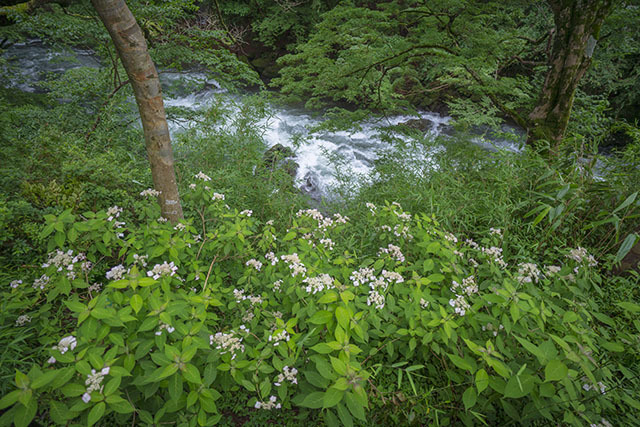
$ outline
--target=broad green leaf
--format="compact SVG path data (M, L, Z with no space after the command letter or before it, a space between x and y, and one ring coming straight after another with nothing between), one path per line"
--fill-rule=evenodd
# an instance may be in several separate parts
M309 323L321 325L328 324L331 320L333 318L333 314L330 312L325 310L321 310L314 313L314 315L310 318L308 319Z
M468 410L473 407L476 403L477 399L477 396L475 387L471 386L467 388L463 394L462 399L466 410Z
M510 378L505 388L504 392L504 396L510 398L520 398L525 396L529 394L533 389L535 384L533 376L525 374L526 375L515 375Z
M130 301L130 305L136 313L137 314L141 309L143 305L143 299L139 294L135 294L131 297Z
M345 392L337 389L331 386L323 395L323 408L330 408L336 405L341 401L343 396L344 396Z
M322 408L324 399L324 392L313 392L308 394L300 404L300 406L315 409Z
M475 379L475 383L478 393L479 394L487 388L489 384L489 377L487 373L484 369L480 369L476 374Z
M545 381L559 381L567 377L568 373L568 369L566 365L561 361L556 359L549 361L545 368Z
M100 420L100 419L103 415L105 411L106 405L104 402L100 402L94 406L91 410L88 415L88 426L91 426Z

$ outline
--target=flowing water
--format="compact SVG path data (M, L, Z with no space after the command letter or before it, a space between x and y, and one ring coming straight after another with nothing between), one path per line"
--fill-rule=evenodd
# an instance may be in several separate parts
M310 132L310 129L320 124L322 120L308 111L298 108L273 107L273 114L261 123L265 130L264 141L270 147L279 144L293 148L296 154L295 161L299 164L296 180L299 187L316 199L326 194L336 181L335 166L330 159L340 157L340 173L363 176L369 176L378 152L392 147L383 136L385 128L413 120L420 120L427 133L434 137L440 135L450 119L432 112L423 111L411 116L400 115L381 119L373 119L359 123L358 129L353 131L328 131ZM64 52L54 50L36 39L26 42L13 44L2 55L13 77L5 85L27 92L43 92L39 84L51 73L60 74L73 68L84 67L98 68L102 65L91 51L76 49ZM216 81L199 72L178 73L165 71L160 74L163 87L172 87L165 96L165 104L170 107L181 107L196 110L203 109L222 97L241 102L243 95L230 96ZM519 150L518 144L506 139L489 141L479 137L473 141L489 149L502 148L514 151ZM435 150L442 147L426 149L416 145L414 156L416 162L428 164ZM182 121L170 122L170 130L174 134L191 125ZM189 82L199 81L199 89L194 92L191 88ZM406 136L395 134L398 139L408 140ZM306 142L300 145L295 143L301 139Z

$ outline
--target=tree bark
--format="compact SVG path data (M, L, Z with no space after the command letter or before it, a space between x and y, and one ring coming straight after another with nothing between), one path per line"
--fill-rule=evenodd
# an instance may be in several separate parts
M151 167L152 177L155 189L160 192L159 201L163 217L175 222L184 217L183 216L174 170L174 160L158 74L149 54L144 36L133 15L123 0L92 0L93 5L111 37L131 83L141 117L147 153Z
M548 70L538 103L528 117L530 124L528 142L534 144L541 140L549 141L552 146L557 146L564 136L569 119L576 89L581 79L589 66L602 23L612 8L612 0L547 0L554 14L555 32Z

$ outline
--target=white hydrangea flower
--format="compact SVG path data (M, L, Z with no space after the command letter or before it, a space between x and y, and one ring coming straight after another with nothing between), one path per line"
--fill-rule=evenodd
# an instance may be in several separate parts
M211 181L211 178L205 174L201 171L199 173L195 175L195 178L198 179L205 181L205 182L210 181Z
M143 190L140 194L140 196L145 197L150 197L148 198L154 197L158 197L161 193L162 192L151 188L147 188L149 189Z

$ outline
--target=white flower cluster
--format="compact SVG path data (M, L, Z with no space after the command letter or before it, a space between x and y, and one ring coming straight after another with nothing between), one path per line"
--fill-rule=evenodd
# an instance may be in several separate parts
M351 274L350 279L355 287L366 284L370 281L375 280L374 270L371 268L363 267L356 271Z
M470 309L470 306L463 295L456 295L456 299L449 299L449 304L454 308L455 314L456 312L459 316L463 316L467 313L465 312Z
M145 197L151 198L152 197L158 197L161 193L162 192L151 188L147 188L149 189L143 190L140 194L140 196Z
M268 220L265 224L268 226L273 226L274 224L274 220L272 219L270 220Z
M491 323L487 323L487 325L482 326L482 330L484 331L488 331L492 332L494 337L498 335L499 330L503 330L504 328L505 327L501 324L500 323L498 327L496 327Z
M161 216L156 220L160 223L167 223L168 221L168 219Z
M508 264L504 261L502 252L503 252L502 248L497 247L493 246L495 247L486 248L482 247L482 252L486 255L493 258L494 261L499 264L502 268L506 268Z
M273 335L269 335L268 342L272 342L273 340L274 346L278 346L282 341L289 341L290 337L289 333L285 330L281 330L281 331Z
M515 279L520 283L533 283L538 281L541 273L536 264L532 263L519 263L518 275Z
M153 269L147 272L147 277L151 277L155 280L158 280L162 276L174 276L178 268L174 263L175 262L167 263L166 261L161 264L156 264Z
M381 294L377 291L375 290L371 290L370 292L369 290L369 295L367 301L367 305L369 306L373 305L378 309L383 309L385 304L385 296Z
M214 193L212 199L214 201L220 200L223 201L225 200L225 195L220 193Z
M350 219L347 217L345 217L338 213L333 215L333 219L328 217L324 217L317 209L308 209L304 210L301 210L296 213L297 217L307 216L317 221L319 229L324 230L335 225L335 224L342 223L342 224L346 223Z
M162 331L165 330L170 334L175 331L175 328L165 323L161 323L158 329L155 333L155 335L159 336L162 335Z
M10 282L10 287L14 289L18 288L23 282L22 280L14 280Z
M372 215L375 215L376 213L377 207L372 203L368 202L367 201L366 206L370 211Z
M613 427L611 423L605 419L603 418L601 418L600 422L596 424L597 423L594 423L590 424L590 427Z
M118 280L122 279L124 275L128 272L126 268L122 265L118 265L110 269L106 274L106 278L110 280Z
M23 326L28 323L30 323L32 319L30 316L26 315L22 315L18 317L15 323L15 326Z
M387 248L381 248L379 249L378 256L382 255L383 253L385 254L389 254L392 258L401 263L405 261L405 258L401 251L399 247L392 244L389 244Z
M553 266L547 266L545 269L545 271L547 275L551 275L559 273L561 271L561 267L559 266L551 265Z
M430 302L424 299L425 298L421 298L419 303L422 308L425 309L428 307L429 303Z
M186 225L182 223L179 223L174 226L174 230L179 231L184 231L186 229Z
M46 268L52 265L56 267L58 272L67 271L67 277L71 280L76 279L76 273L74 269L77 263L81 263L81 270L84 272L89 272L92 267L92 262L86 261L86 257L84 253L79 253L74 256L72 249L66 252L56 249L56 252L52 252L48 254L48 259L46 263L42 264L42 268Z
M240 215L247 216L247 217L251 217L253 213L253 211L251 210L244 210L240 212Z
M205 174L201 171L199 173L195 175L195 178L198 179L205 181L205 182L210 181L211 181L211 178Z
M334 288L334 280L330 275L326 274L321 274L318 276L304 278L303 282L308 284L305 288L306 292L313 294L320 292L326 289L330 289Z
M565 256L576 261L580 263L585 262L590 266L596 266L598 263L592 255L588 254L585 248L581 247L576 248L578 249L571 249L570 253Z
M402 283L405 281L404 280L401 274L396 272L384 270L382 270L382 276L389 281L392 281L396 283Z
M147 267L148 255L141 255L135 254L133 255L134 263L143 267Z
M463 279L462 284L460 284L456 281L452 281L451 291L456 294L465 294L469 296L478 293L478 287L474 276L470 276L467 278ZM457 291L460 289L462 292Z
M50 281L50 277L44 274L39 278L35 280L32 286L34 289L38 289L43 290L49 282Z
M329 250L333 250L335 244L332 239L328 238L324 238L326 239L321 239L320 242L325 248Z
M283 255L279 258L286 263L291 271L292 278L298 275L305 276L307 270L305 266L302 264L300 259L296 252L290 255Z
M458 241L457 237L451 233L448 233L448 232L444 234L444 238L449 241L453 243L457 243Z
M273 290L276 291L281 292L281 286L283 282L283 280L281 279L273 283Z
M276 265L278 261L278 257L273 253L275 252L269 252L264 255L265 259L269 261L271 264L272 265Z
M258 401L255 403L254 408L259 409L271 410L272 409L278 409L282 408L280 403L276 403L277 399L276 396L271 395L270 398L268 402L264 402Z
M87 288L89 292L99 292L102 288L102 283L94 283Z
M245 348L242 343L243 337L236 337L232 330L230 334L226 334L219 332L214 335L210 335L210 345L216 344L216 349L223 350L220 354L224 354L228 352L232 353L232 361L236 357L239 351L244 352Z
M107 219L110 222L119 217L123 210L123 209L119 207L116 205L117 206L110 207L106 212L108 216Z
M260 304L263 302L262 296L244 295L244 290L233 289L235 290L233 290L234 298L235 298L237 303L239 303L246 300L250 301L250 302L252 306Z
M596 390L600 392L602 394L606 394L606 388L605 384L599 381L595 386L595 387L590 384L585 382L582 387L585 391ZM583 377L583 381L587 381L587 379Z
M109 374L111 368L105 367L100 371L98 372L94 369L92 369L90 374L88 374L85 383L87 387L86 392L83 394L82 399L87 404L91 399L91 392L96 391L102 392L104 386L101 384L105 376Z
M495 228L491 227L490 230L490 234L492 235L496 235L500 237L502 237L502 230L498 228Z
M53 350L58 350L62 354L66 353L68 350L72 350L76 348L77 342L76 338L73 336L68 336L63 338L59 341L59 342L57 346L52 347Z
M263 264L259 261L255 259L251 259L247 261L245 265L248 266L253 267L255 270L260 271L262 267Z
M298 372L296 368L290 368L284 365L282 373L279 374L277 380L274 384L276 386L280 386L285 380L290 382L293 384L298 384L297 379L297 374Z
M480 247L476 242L471 239L466 239L465 242L467 245L474 249L479 250L480 248Z

